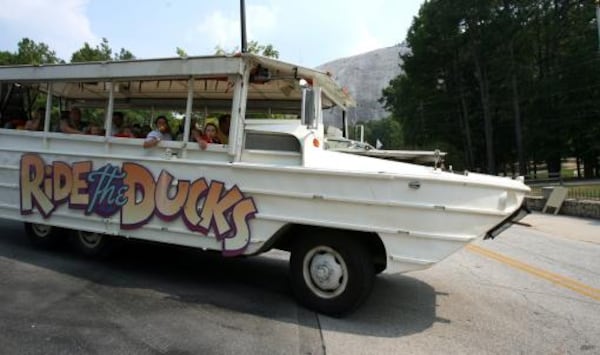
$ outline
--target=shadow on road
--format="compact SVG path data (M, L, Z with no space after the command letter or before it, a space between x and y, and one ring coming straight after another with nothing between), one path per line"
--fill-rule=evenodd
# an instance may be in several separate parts
M158 292L164 302L176 303L181 307L193 307L218 308L319 329L321 327L328 330L379 337L398 337L420 332L428 328L435 322L449 322L436 317L436 292L431 286L417 279L400 275L381 275L377 277L372 295L358 311L342 319L319 316L296 305L289 285L287 260L265 257L226 259L215 254L203 253L193 250L142 243L128 243L117 255L102 261L84 259L66 247L51 251L35 250L28 243L21 223L0 219L0 225L3 231L0 240L0 257L19 263L24 263L81 279L110 290L103 293L118 303L120 289L140 289L143 296L145 291ZM0 280L12 277L8 271L0 271Z

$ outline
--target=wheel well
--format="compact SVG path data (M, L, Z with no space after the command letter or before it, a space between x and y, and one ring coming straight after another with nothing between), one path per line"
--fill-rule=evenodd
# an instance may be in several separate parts
M295 238L301 238L303 234L310 233L326 233L330 235L337 235L340 237L348 237L359 241L368 249L373 258L376 273L383 271L387 265L387 261L385 248L380 238L376 233L370 232L364 232L349 230L294 224L288 224L280 229L263 247L261 251L266 251L270 249L278 249L290 251L294 242Z

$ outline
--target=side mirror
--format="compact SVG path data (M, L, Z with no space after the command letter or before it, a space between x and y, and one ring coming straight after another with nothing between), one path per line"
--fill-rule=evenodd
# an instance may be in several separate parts
M303 124L310 128L318 128L318 110L320 110L320 104L318 99L320 99L320 90L316 90L312 88L302 88L302 104L301 119Z

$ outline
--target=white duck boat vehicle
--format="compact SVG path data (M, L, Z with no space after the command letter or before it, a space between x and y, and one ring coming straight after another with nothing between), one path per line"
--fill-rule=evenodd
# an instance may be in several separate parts
M521 213L525 193L530 190L519 180L472 173L457 174L423 166L325 150L322 110L337 106L346 109L354 102L326 73L251 54L227 57L217 56L33 66L0 66L1 108L4 127L14 127L38 108L45 108L36 130L0 128L0 217L23 221L29 237L36 246L49 246L68 235L87 256L103 254L115 239L132 238L216 251L227 257L256 255L274 248L290 251L290 269L293 291L299 302L317 311L338 316L354 309L368 296L377 272L406 272L428 268L478 238L494 235ZM145 138L129 138L115 135L114 111L125 112L126 117L145 111L153 119L160 114L180 113L183 134L181 141L161 139L153 148L142 148ZM231 118L227 144L210 144L204 149L191 138L195 117L206 117L228 113ZM99 125L101 135L56 132L61 111L76 109L83 111L83 119Z

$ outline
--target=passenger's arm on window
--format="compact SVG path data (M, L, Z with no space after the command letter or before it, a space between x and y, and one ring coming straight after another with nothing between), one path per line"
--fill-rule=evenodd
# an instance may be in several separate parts
M203 150L207 149L208 143L206 140L204 140L201 134L198 130L194 129L192 131L192 136L197 143L198 143L200 148Z
M78 134L82 134L82 132L70 126L67 120L61 120L60 123L60 128L61 132L65 133Z

